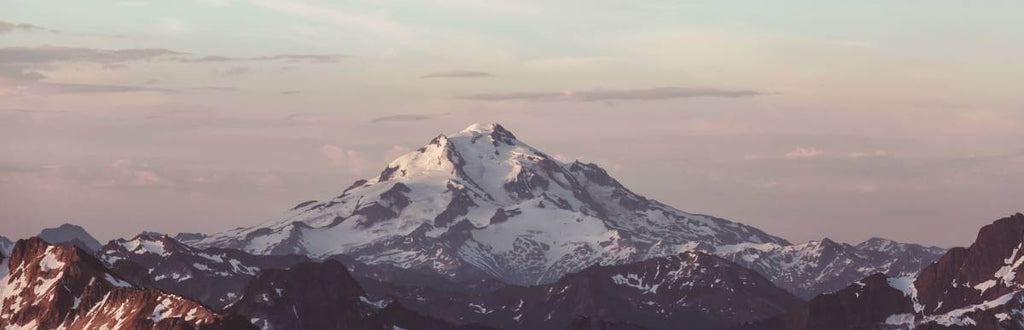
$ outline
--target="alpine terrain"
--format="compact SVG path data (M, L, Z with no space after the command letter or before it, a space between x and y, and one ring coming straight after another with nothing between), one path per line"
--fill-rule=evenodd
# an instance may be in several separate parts
M630 191L597 165L579 162L563 163L517 139L515 135L498 124L475 124L456 134L438 136L425 146L392 161L378 176L358 181L332 199L299 203L278 220L207 236L189 233L182 241L200 248L217 247L239 249L255 254L303 254L319 260L342 254L362 263L433 272L457 281L492 279L519 285L546 284L594 264L610 265L627 263L689 251L700 251L719 255L762 273L777 285L806 298L838 288L878 270L894 275L912 274L938 257L942 250L875 239L855 246L825 240L796 245L750 226L710 216L685 212Z
M247 329L254 328L247 320L236 315L215 312L199 303L171 294L148 288L139 287L103 267L101 263L83 250L73 245L51 245L38 238L18 241L10 257L0 270L0 328L11 329L141 329L145 328L162 329Z
M924 329L954 328L969 329L1024 329L1024 276L1019 276L1024 270L1024 214L1017 213L981 228L974 243L968 248L959 247L951 249L936 262L925 268L917 276L893 277L876 274L860 280L837 292L818 296L788 314L745 325L741 329Z

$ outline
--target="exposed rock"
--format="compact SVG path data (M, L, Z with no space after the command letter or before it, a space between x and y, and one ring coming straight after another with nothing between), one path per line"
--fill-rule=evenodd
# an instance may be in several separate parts
M51 245L38 238L31 238L17 243L7 264L8 271L0 282L0 328L11 328L54 329L58 328L79 329L255 329L250 323L237 315L217 313L194 301L153 289L140 288L104 268L100 262L78 247L69 245Z

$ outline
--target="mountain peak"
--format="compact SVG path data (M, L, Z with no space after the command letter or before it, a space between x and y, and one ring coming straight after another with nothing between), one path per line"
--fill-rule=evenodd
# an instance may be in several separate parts
M489 134L496 131L507 131L503 126L498 123L473 123L461 131L460 134Z
M378 177L360 180L329 201L303 203L289 210L285 217L272 223L230 231L204 238L197 246L239 248L255 254L303 253L317 258L341 253L355 255L369 264L387 264L408 268L422 268L452 277L488 276L518 284L550 283L563 275L598 262L608 264L628 262L647 255L658 241L657 256L702 242L711 245L772 242L786 245L786 241L750 227L713 217L687 213L631 192L595 165L578 163L564 164L525 143L500 124L473 124L457 134L437 136L423 147L392 160Z
M72 244L83 248L88 251L93 252L101 248L102 244L98 241L83 228L74 224L66 223L58 227L54 228L46 228L41 231L38 237L51 244Z

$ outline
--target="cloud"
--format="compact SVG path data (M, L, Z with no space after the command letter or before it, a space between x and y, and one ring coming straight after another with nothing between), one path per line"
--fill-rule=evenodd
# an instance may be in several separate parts
M257 61L274 61L290 63L297 63L301 62L322 64L327 63L337 63L346 58L350 57L349 55L339 54L279 54L277 55L251 57L233 57L217 55L209 55L198 57L181 57L177 59L179 62L188 63L213 63L234 62Z
M876 150L872 152L857 151L844 153L842 156L846 158L858 159L859 158L878 157L882 157L889 156L889 153L883 150Z
M430 73L419 77L423 79L432 78L482 78L493 77L494 75L484 72L475 71L453 70L455 71L450 71Z
M42 47L10 47L0 48L0 79L6 79L18 82L33 82L42 80L47 77L38 71L55 70L55 65L61 63L89 63L101 65L105 68L116 68L133 61L146 61L170 55L180 55L185 53L159 48L149 48L117 49L113 50L103 49L72 47L40 46Z
M806 159L813 158L821 156L825 154L825 152L819 149L815 148L808 148L800 147L789 152L785 154L785 158L790 159Z
M395 121L417 121L434 119L434 116L413 114L396 114L398 115L393 115L378 117L371 120L372 123L388 122Z
M548 100L593 101L612 101L621 100L626 101L659 100L685 98L710 97L729 98L737 98L763 95L759 92L748 90L730 90L710 88L664 87L636 89L623 89L615 90L611 89L599 90L551 92L521 92L499 93L486 93L466 95L461 99L488 101L497 101L518 100L533 101Z
M233 87L209 86L202 86L198 87L188 88L183 91L188 92L234 92L238 90Z
M278 55L255 57L248 59L254 61L276 61L297 62L320 63L336 63L345 58L351 57L347 55L337 54L280 54Z
M32 24L22 23L15 23L3 21L0 21L0 34L5 34L15 32L15 31L28 32L44 31L54 33L59 33L59 31Z
M237 66L235 67L227 68L227 69L220 71L220 75L225 76L238 76L253 72L251 71L253 70L247 67Z
M392 147L387 150L384 154L384 162L390 162L395 159L411 151L405 147L397 145L393 145Z
M119 159L111 163L110 168L119 174L111 184L116 185L122 185L142 187L168 186L172 186L173 183L165 179L153 170L146 164L138 164L129 160Z
M108 93L141 92L151 92L172 93L176 92L175 90L160 88L120 85L84 84L62 83L51 83L41 82L32 84L35 94L85 94Z
M300 94L303 92L299 90L286 90L288 91L283 91L279 92L279 94L284 95L291 95Z
M466 95L459 98L470 100L491 101L520 100L534 101L538 100L568 99L572 96L571 92L511 92L507 93L485 93Z
M42 64L60 62L83 62L103 64L115 64L133 61L151 60L159 57L171 55L182 55L186 53L160 48L144 48L116 49L112 50L104 49L73 47L42 46L38 47L10 47L0 48L0 63L10 64L14 63L23 64Z
M342 167L354 174L360 174L366 163L366 159L362 153L354 150L347 150L331 144L324 144L321 149L324 154L330 161L334 165Z

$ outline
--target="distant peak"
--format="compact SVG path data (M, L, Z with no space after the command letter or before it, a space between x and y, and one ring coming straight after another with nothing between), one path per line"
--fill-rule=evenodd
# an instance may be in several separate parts
M513 134L498 123L474 123L466 128L460 132L460 134L469 135L479 135L496 134L510 137L514 139L515 138Z
M469 126L460 132L466 134L488 134L498 129L505 130L500 124L496 123L474 123Z

